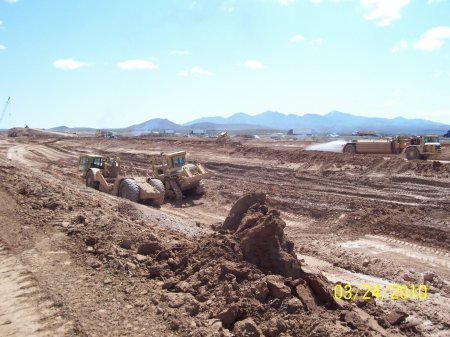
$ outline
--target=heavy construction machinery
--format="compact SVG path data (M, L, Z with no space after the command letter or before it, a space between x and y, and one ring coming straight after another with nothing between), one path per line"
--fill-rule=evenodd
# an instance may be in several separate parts
M216 143L223 145L227 144L230 140L231 139L229 135L228 136L228 132L224 131L218 133L216 139Z
M8 106L10 103L11 98L9 96L8 99L7 99L1 114L0 117L0 126L2 122L6 113Z
M368 139L360 140L353 140L345 145L343 148L343 152L353 154L397 154L404 153L407 160L417 160L421 159L426 160L441 153L441 147L438 136L434 135L426 135L424 136L415 136L411 137L401 136L390 139L366 140Z
M149 202L158 206L163 203L165 193L164 186L160 180L147 177L138 177L122 176L120 170L120 164L118 159L106 158L99 155L83 155L79 157L79 166L78 170L82 173L82 177L85 181L87 186L106 193L128 199L134 202Z
M186 157L186 151L180 151L178 152L170 153L166 154L162 153L158 156L155 156L152 161L152 170L153 178L156 178L164 184L166 197L167 196L174 198L177 202L181 202L183 196L183 192L196 194L198 195L203 194L204 188L202 180L211 176L211 174L205 170L201 164L197 163L188 163Z
M116 138L114 132L106 130L96 130L95 136L99 138Z

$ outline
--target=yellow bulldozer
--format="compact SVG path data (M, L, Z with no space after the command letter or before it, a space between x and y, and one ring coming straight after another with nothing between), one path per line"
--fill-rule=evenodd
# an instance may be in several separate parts
M438 135L426 135L424 136L415 136L411 137L405 136L400 136L393 139L385 139L369 140L365 139L361 140L354 140L346 144L343 148L343 153L356 154L397 154L404 153L407 160L425 160L438 155L441 153L441 146Z
M202 180L211 176L211 173L206 171L204 167L200 164L195 162L187 162L186 155L186 151L177 151L179 152L167 153L169 154L162 153L158 156L153 157L152 162L152 177L157 179L164 184L166 196L174 198L179 204L183 197L183 192L199 195L204 194L204 186Z
M105 158L100 155L83 155L79 157L79 165L78 170L82 172L81 176L85 181L87 186L106 193L128 199L134 202L147 202L158 206L162 204L164 200L165 192L164 186L159 179L148 177L122 176L120 170L120 163L118 159L110 158Z

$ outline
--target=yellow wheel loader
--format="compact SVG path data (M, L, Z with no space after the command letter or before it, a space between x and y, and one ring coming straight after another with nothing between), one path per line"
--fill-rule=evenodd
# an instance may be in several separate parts
M79 166L78 170L82 172L81 176L85 181L87 186L106 193L128 199L134 202L148 202L158 206L163 203L165 194L164 187L160 180L146 177L122 176L120 173L120 165L118 159L114 159L104 158L99 155L83 155L79 157Z
M186 157L186 151L178 151L180 152L169 153L167 154L161 153L161 155L153 158L152 163L152 172L153 176L164 184L166 196L173 197L179 204L183 197L183 192L199 195L204 194L204 186L202 180L211 176L211 173L207 172L201 164L197 163L188 163Z

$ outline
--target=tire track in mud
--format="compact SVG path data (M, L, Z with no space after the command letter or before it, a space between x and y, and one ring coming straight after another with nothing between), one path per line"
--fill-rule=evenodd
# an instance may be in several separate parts
M66 321L60 314L54 302L47 296L43 292L39 287L31 272L21 263L19 259L12 254L0 243L0 336L22 337L47 336L67 336L71 330L71 323Z
M423 246L401 240L378 235L366 235L365 238L367 238L369 244L373 245L373 248L386 252L391 252L402 255L408 258L414 259L426 264L428 266L439 268L440 274L450 276L450 253L442 250Z
M329 195L336 197L332 202L338 202L339 198L355 198L387 203L393 203L411 206L426 205L439 207L436 201L447 200L448 190L443 192L438 188L434 191L429 193L429 198L424 194L422 190L420 195L417 194L417 190L406 193L399 193L399 190L404 190L404 184L394 184L388 189L373 189L366 185L358 186L349 184L344 180L335 179L331 180L324 177L318 178L295 173L291 169L271 168L265 168L250 166L223 165L215 163L208 162L204 165L215 173L216 179L213 175L212 179L226 180L230 184L239 184L244 180L247 184L264 185L268 185L270 190L279 187L283 190L283 196L295 197L301 194L313 194L312 197L316 199L323 194L326 200ZM442 195L442 197L436 200L436 195Z

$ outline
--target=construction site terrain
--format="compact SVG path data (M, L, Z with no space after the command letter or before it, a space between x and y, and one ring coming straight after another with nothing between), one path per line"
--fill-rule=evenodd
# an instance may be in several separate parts
M310 142L232 138L219 141L205 138L133 138L115 139L68 137L60 135L21 136L10 138L0 135L0 336L352 336L450 336L450 146L443 145L441 156L433 161L407 161L400 155L360 155L306 150ZM189 158L200 162L213 176L205 181L204 196L186 196L180 206L168 199L159 208L136 203L87 188L77 171L78 157L87 153L119 158L127 175L143 176L148 173L152 154L186 150ZM348 299L336 299L336 284L386 289L394 284L427 288L426 299L411 297L393 299L390 294L364 300L362 292ZM248 197L232 208L236 201L248 193Z

